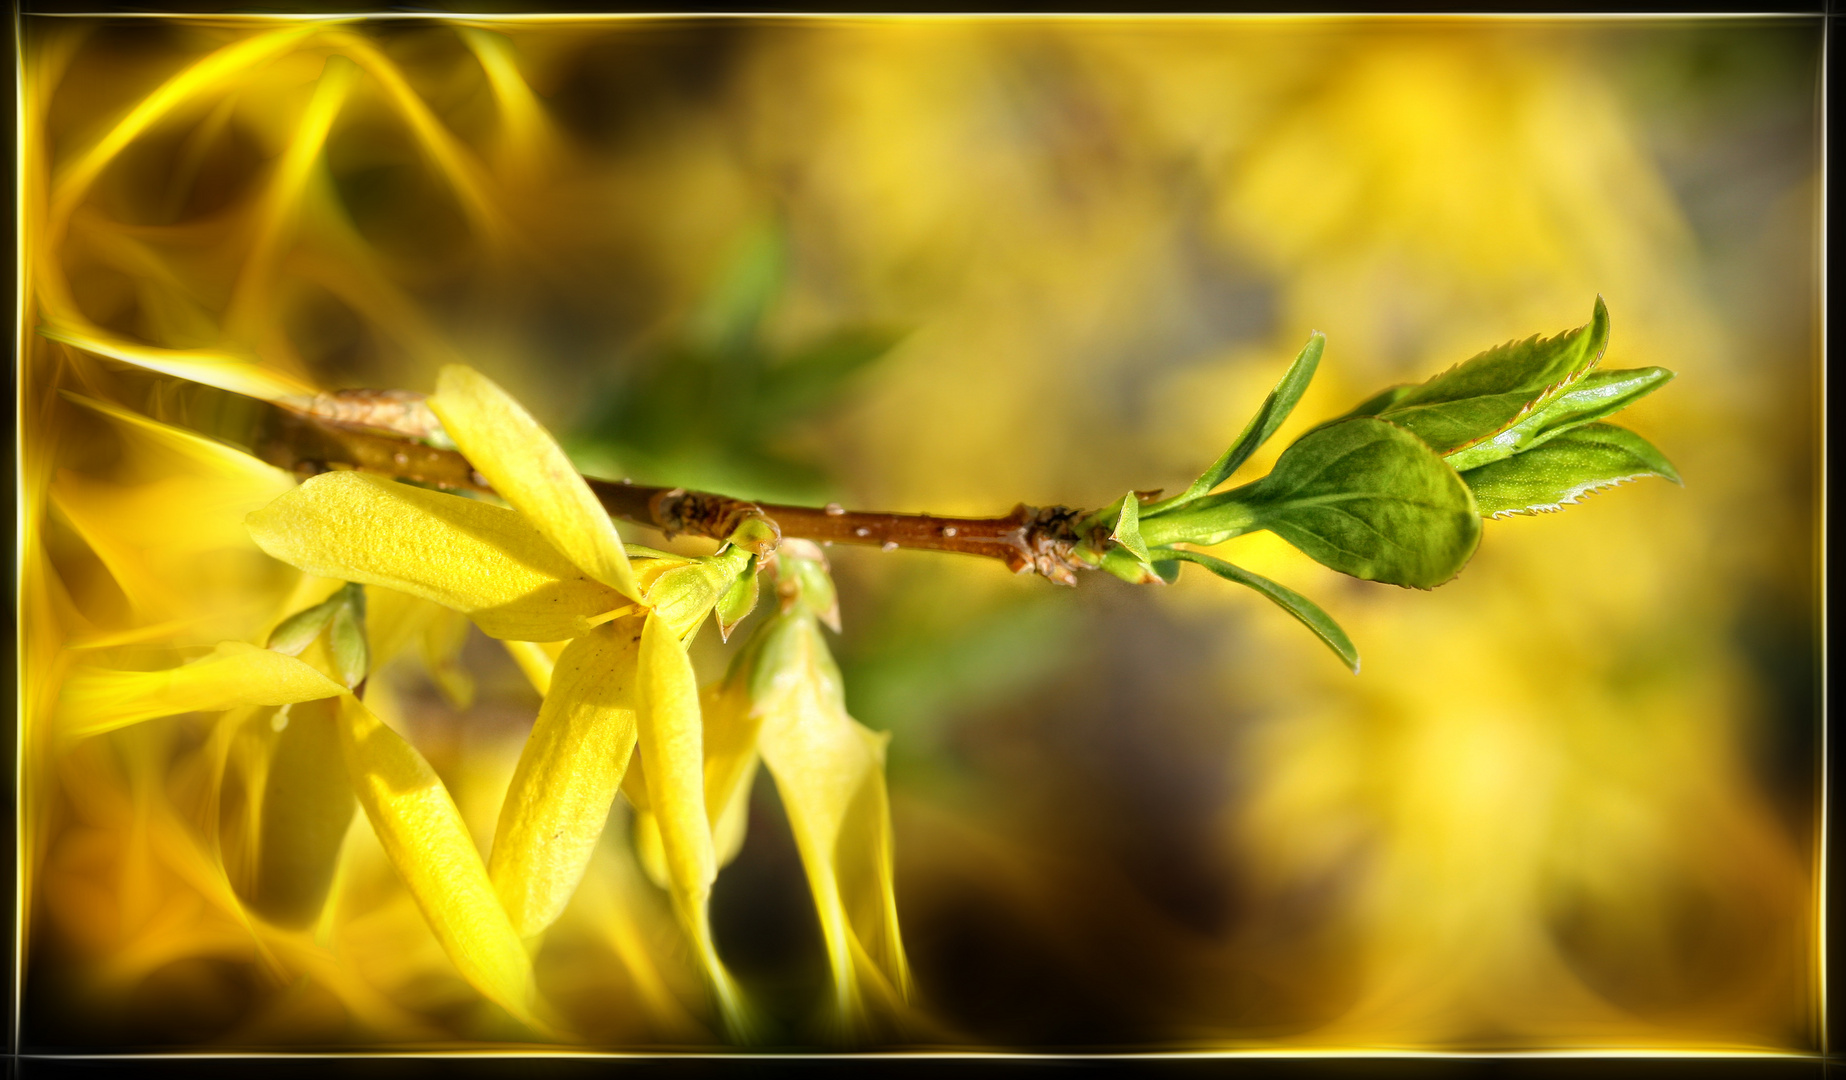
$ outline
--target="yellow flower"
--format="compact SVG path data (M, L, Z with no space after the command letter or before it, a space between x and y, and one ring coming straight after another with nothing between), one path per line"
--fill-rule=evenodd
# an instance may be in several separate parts
M837 623L834 593L819 549L805 541L785 540L778 554L780 610L758 631L722 682L707 694L707 804L722 836L729 831L732 852L740 841L751 776L758 755L775 780L808 878L829 958L836 1016L848 1031L863 1026L873 1005L884 1016L906 1019L911 979L898 927L893 886L891 824L884 774L885 735L856 722L845 710L841 678L819 629L822 619Z
M496 894L519 936L531 937L550 927L577 888L636 748L646 767L642 801L658 823L672 897L734 1033L744 1028L741 997L715 952L706 911L717 865L705 803L701 717L696 681L684 644L748 561L736 552L705 561L650 558L637 570L595 496L548 433L498 386L470 368L444 367L430 405L459 449L513 509L349 472L317 476L248 517L251 534L267 553L316 575L384 586L464 612L490 636L524 642L568 642L557 655L545 697L503 804L488 864ZM514 651L528 665L536 661L533 649Z
M332 673L339 665L315 642L299 658L232 638L197 656L197 644L228 634L261 638L278 613L316 605L341 583L302 577L293 587L252 543L241 518L294 487L294 478L241 452L102 401L65 392L73 423L100 422L122 450L121 463L106 480L61 470L48 489L55 515L91 550L127 604L127 626L60 618L64 653L45 669L47 707L27 722L36 760L82 760L84 741L157 718L187 713L218 713L204 757L215 762L203 849L177 828L161 835L161 860L191 875L211 901L244 925L261 957L309 971L347 1000L373 1000L376 996L330 966L331 957L305 937L280 930L309 922L327 895L356 795L432 929L464 977L528 1026L543 1032L526 951L500 908L473 842L445 788L419 754L369 712ZM416 639L437 681L454 697L471 689L452 665L455 616L425 601L375 589L369 651L376 666ZM272 758L248 763L243 790L262 804L246 811L259 863L248 876L230 871L218 846L216 806L232 745L258 716L266 731L279 731ZM189 662L152 670L121 670L122 646L194 656ZM272 925L251 920L246 903Z

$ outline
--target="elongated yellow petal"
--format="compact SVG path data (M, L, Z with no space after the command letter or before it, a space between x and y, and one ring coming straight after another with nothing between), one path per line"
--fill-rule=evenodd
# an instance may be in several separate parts
M355 472L332 472L313 478L246 519L251 533L264 552L313 574L393 588L465 613L491 637L554 642L583 635L609 612L625 604L618 593L589 578L563 557L518 513L480 501L414 487Z
M706 689L702 700L706 810L712 823L714 853L718 866L726 865L736 856L745 838L752 781L759 758L757 742L762 716L752 708L747 686L722 683Z
M297 478L240 450L186 430L168 425L108 402L65 391L60 393L63 399L105 418L124 444L124 455L134 467L160 474L191 475L209 479L223 485L218 497L227 501L247 500L246 513L295 486Z
M340 699L339 729L344 757L354 791L381 843L446 952L468 983L523 1022L542 1029L535 1013L537 1001L529 957L500 904L463 819L439 777L420 754L349 694Z
M716 953L709 925L708 902L717 867L705 804L701 718L696 678L689 658L675 632L659 617L651 613L646 618L640 640L637 721L639 748L646 765L647 800L658 825L672 896L715 991L726 1022L737 1033L746 1027L741 996Z
M374 670L381 669L417 640L431 610L448 610L421 598L383 586L371 586L366 589L366 625L368 649Z
M76 202L104 167L145 131L182 104L224 84L322 28L311 21L248 37L215 51L178 72L142 100L59 173L56 179L56 205L52 214L55 218Z
M62 685L58 702L58 727L66 736L77 738L98 734L149 719L193 711L220 711L246 705L276 706L336 696L346 689L299 659L239 642L224 642L209 655L176 668L154 671L124 671L90 667L75 667Z
M40 331L47 337L100 356L247 396L271 401L294 395L313 394L317 389L304 380L277 370L254 357L211 350L184 350L159 348L106 338L88 331L68 326L49 326Z
M636 743L634 698L640 619L629 618L606 624L567 645L557 660L547 695L517 765L500 813L488 870L513 927L522 936L538 935L555 921L581 882Z
M759 740L763 760L774 777L813 892L833 975L838 1010L851 1023L862 1019L868 992L888 1008L900 1006L909 993L909 973L899 934L894 901L889 811L884 779L884 736L862 727L845 712L833 668L813 616L805 613L791 630L799 633L784 656L791 677L768 705Z
M291 705L279 720L284 725L271 752L271 762L263 788L255 885L250 898L251 906L272 921L285 926L304 926L318 915L328 895L343 840L356 808L338 733L337 700L328 699Z
M469 621L459 613L433 605L434 609L422 626L419 636L419 654L427 674L450 704L459 709L466 709L473 703L475 686L472 674L461 662L460 653L466 643L470 627Z
M439 373L436 393L427 399L458 448L503 498L528 518L555 547L592 578L635 600L640 598L628 557L607 513L559 445L511 396L482 374L462 365L447 365Z
M541 696L547 694L557 658L569 643L564 641L546 643L506 640L502 644L532 685Z
M670 873L676 892L688 897L703 897L716 876L704 799L701 717L696 679L688 655L670 628L657 616L650 614L644 622L639 649L639 740L646 763L647 787L651 809L660 817Z
M658 821L649 796L645 762L638 754L631 761L620 789L633 809L632 841L637 862L651 881L661 889L671 889L671 876L667 866Z

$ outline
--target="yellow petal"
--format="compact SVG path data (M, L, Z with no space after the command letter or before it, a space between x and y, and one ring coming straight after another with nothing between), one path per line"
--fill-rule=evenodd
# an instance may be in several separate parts
M394 589L378 586L369 586L365 590L367 644L373 670L379 670L409 647L420 635L423 624L432 611L448 611L439 605Z
M506 640L502 644L535 689L542 696L548 693L553 670L558 657L569 642L561 641L544 643Z
M427 401L458 448L503 498L530 520L555 547L592 578L635 600L640 596L626 552L607 513L558 444L511 396L482 374L462 365L447 365L439 373L437 391Z
M103 337L70 326L51 326L40 330L46 337L104 357L250 397L273 401L292 395L315 394L317 389L303 380L264 364L256 358L211 350L185 350L157 348Z
M646 767L647 800L658 825L673 900L718 998L721 1011L735 1034L745 1027L741 996L716 954L709 923L708 902L717 867L705 805L701 719L696 678L689 658L675 632L659 617L651 613L645 619L640 643L637 712L638 745Z
M69 738L87 737L153 718L195 711L221 711L245 705L277 706L343 694L345 689L299 659L239 642L224 642L206 656L177 668L157 671L125 671L88 667L75 667L62 686L58 703L58 725Z
M616 592L582 574L517 513L476 500L418 488L352 471L318 475L246 519L252 535L265 553L313 574L397 589L465 613L491 637L552 642L581 636L624 602Z
M762 716L752 708L747 686L725 684L708 687L702 698L706 810L712 823L714 853L718 866L726 865L738 854L745 837L751 788L758 760L757 738Z
M249 454L190 431L164 424L116 405L62 390L62 398L106 419L123 445L124 457L135 468L156 476L168 474L206 477L222 485L220 497L229 502L248 502L244 514L295 486L297 478Z
M804 614L792 629L800 633L784 656L794 678L770 703L759 738L763 760L774 777L813 893L833 974L837 1008L848 1021L862 1020L868 993L888 1009L900 1007L909 994L909 973L898 930L894 898L889 810L884 778L884 744L887 737L862 727L845 712L833 666L813 616Z
M475 687L472 674L461 662L460 653L466 642L470 627L469 621L459 613L432 605L433 611L423 624L419 637L419 654L426 672L448 702L457 709L466 709L473 703Z
M653 811L648 791L645 762L638 754L631 761L620 789L633 809L632 839L636 860L651 882L662 889L671 889L671 877L667 866L657 818Z
M353 788L376 834L441 945L466 981L528 1026L544 1027L535 1017L536 998L530 962L521 941L501 907L465 823L443 783L421 755L351 695L340 698L339 728L344 758Z
M600 627L566 647L558 659L544 703L520 757L502 807L489 862L490 877L517 933L528 937L546 930L562 911L583 878L636 743L634 684L639 643L639 619L623 619Z
M319 914L329 892L342 843L354 813L355 801L341 751L336 700L319 700L291 706L278 719L284 725L272 748L262 798L255 885L250 897L252 907L273 922L290 927L304 926Z

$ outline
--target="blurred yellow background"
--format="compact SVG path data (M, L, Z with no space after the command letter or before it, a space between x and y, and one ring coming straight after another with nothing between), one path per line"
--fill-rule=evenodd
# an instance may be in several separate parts
M371 840L357 831L318 944L282 956L241 926L193 841L198 770L218 745L183 718L69 745L32 728L73 648L200 644L254 630L251 596L279 603L291 581L234 535L146 562L172 535L108 540L80 495L136 467L58 387L176 418L185 404L168 382L36 335L42 325L162 348L231 351L314 385L430 388L438 364L465 359L518 394L597 474L871 509L999 515L1018 502L1099 507L1129 488L1181 487L1230 440L1313 329L1329 336L1320 376L1287 426L1239 476L1254 479L1296 435L1387 384L1422 379L1495 343L1583 324L1598 293L1613 314L1609 367L1669 366L1679 379L1622 418L1675 460L1686 486L1643 480L1551 516L1495 521L1461 579L1427 594L1338 577L1264 533L1231 542L1225 554L1314 598L1346 627L1365 659L1358 678L1261 597L1194 572L1161 589L1090 575L1073 591L958 556L835 549L848 706L890 743L900 913L935 1045L1037 1048L1814 1048L1817 1038L1818 21L1081 19L280 20L24 17L27 290L23 499L34 534L24 596L27 1046L445 1044L491 1037ZM712 1039L689 965L613 827L589 890L539 957L541 984L601 1046L661 1046ZM760 784L744 855L720 877L713 908L722 950L796 1031L825 986L821 948L786 823ZM466 653L478 693L461 712L408 672L390 686L405 726L485 837L537 698L479 635ZM776 398L761 391L790 359L838 346L835 373ZM131 563L174 595L135 595ZM708 680L725 660L714 638L697 657Z

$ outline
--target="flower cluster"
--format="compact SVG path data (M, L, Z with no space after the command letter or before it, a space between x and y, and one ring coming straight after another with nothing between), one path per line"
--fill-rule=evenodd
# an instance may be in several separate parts
M174 713L285 705L290 761L272 763L273 775L295 777L293 804L264 812L265 858L250 904L265 918L307 922L323 901L354 797L457 971L536 1035L565 1033L537 990L529 953L578 890L619 790L634 805L640 860L667 891L732 1038L752 1037L751 1010L715 947L707 908L718 868L740 848L752 775L760 759L780 786L821 920L841 1024L905 1013L910 981L896 919L882 739L850 719L817 622L833 613L832 587L817 548L790 541L778 555L778 612L766 620L722 682L701 694L686 645L715 612L725 632L754 605L759 560L740 542L698 559L624 545L603 508L552 437L497 385L465 366L444 368L429 403L448 436L509 506L348 471L327 472L287 489L247 516L248 531L263 551L307 574L265 647L234 640L183 666L148 672L79 667L64 683L59 730L75 738ZM366 706L367 673L416 637L452 694L468 693L453 666L458 615L505 643L544 697L503 801L489 856L483 861L444 783L417 750ZM275 489L286 480L265 466L242 463ZM124 413L118 419L143 431L171 430Z

